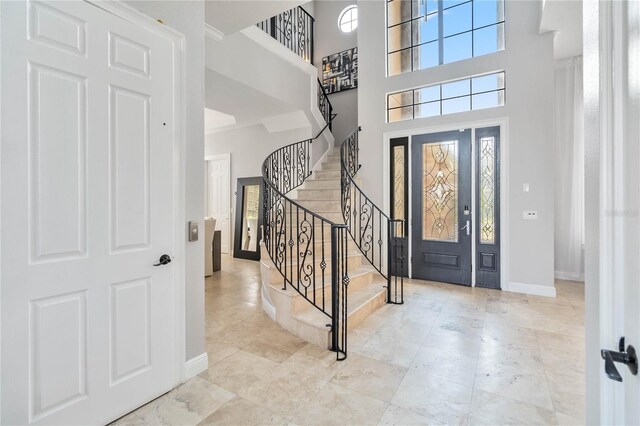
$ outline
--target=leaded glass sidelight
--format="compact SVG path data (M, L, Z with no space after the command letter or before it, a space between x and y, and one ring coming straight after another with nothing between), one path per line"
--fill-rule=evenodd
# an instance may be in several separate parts
M393 199L394 203L393 207L392 218L396 220L405 220L405 185L406 187L405 178L405 145L393 146L393 173L394 171L393 180Z
M443 142L423 144L423 169L422 196L423 202L422 213L422 236L423 240L446 242L458 242L458 192L457 188L458 174L458 141L445 141Z
M480 139L480 165L479 176L480 215L480 244L495 244L495 198L496 172L495 168L496 160L496 149L494 137L484 137Z

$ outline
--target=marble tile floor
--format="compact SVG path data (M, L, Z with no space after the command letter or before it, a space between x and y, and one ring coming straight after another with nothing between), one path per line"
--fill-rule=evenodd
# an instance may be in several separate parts
M343 362L336 362L334 353L309 344L283 330L269 319L260 307L259 263L223 257L223 270L206 279L206 330L209 370L117 421L115 425L292 425L407 425L430 424L526 425L531 424L583 424L585 376L584 358L583 283L557 281L557 298L536 297L498 291L413 280L405 281L405 306L385 305L352 331L349 337L349 358Z

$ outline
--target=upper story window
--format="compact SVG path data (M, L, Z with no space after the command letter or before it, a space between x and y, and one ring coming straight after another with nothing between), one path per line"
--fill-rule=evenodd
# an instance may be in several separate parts
M350 5L345 8L340 14L338 20L338 26L342 31L347 33L355 30L358 24L357 7L356 5Z
M501 71L496 73L481 75L434 85L421 87L401 92L387 94L387 122L392 122L415 119L503 106L505 102L505 72Z
M504 0L387 0L387 72L388 76L414 71L499 51L504 49Z

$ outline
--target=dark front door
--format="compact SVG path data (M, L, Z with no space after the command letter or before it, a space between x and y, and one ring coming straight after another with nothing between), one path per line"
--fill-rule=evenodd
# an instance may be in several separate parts
M471 129L454 131L414 136L412 142L412 277L420 279L466 285L471 285L472 270L471 265L472 234L471 225Z

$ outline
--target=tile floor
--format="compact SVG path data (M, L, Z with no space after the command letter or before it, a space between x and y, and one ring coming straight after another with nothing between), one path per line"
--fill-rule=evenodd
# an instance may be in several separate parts
M584 296L582 283L557 281L558 297L554 299L419 281L408 281L405 285L405 306L386 305L371 316L350 334L348 360L336 363L334 354L309 344L283 330L265 315L260 305L259 266L257 262L235 260L223 258L223 270L206 280L206 327L209 370L115 423L119 425L185 425L208 424L242 425L291 424L308 425L519 424L584 424Z

